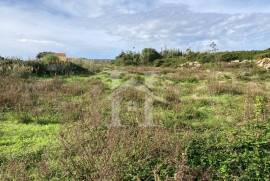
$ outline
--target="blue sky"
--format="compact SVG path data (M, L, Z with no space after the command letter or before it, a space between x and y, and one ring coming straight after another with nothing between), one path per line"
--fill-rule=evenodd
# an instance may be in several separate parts
M0 55L5 56L15 56L25 58L31 58L41 51L47 51L66 52L69 56L76 57L101 58L114 58L121 50L134 50L138 51L145 47L152 47L159 50L162 48L178 48L184 50L188 48L204 51L209 49L208 45L210 41L215 41L220 50L266 49L270 47L270 0L264 0L154 0L82 0L78 1L72 0L0 0L0 35L1 39L0 48Z

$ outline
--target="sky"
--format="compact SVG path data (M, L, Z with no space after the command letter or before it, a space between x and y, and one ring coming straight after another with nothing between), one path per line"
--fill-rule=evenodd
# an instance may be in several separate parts
M270 0L135 0L32 0L0 0L0 56L18 57L27 59L35 57L38 52L45 51L64 52L71 57L102 58L113 58L122 51L130 50L139 51L143 48L150 47L160 50L166 48L177 48L183 50L190 48L196 51L205 51L209 50L209 45L212 41L216 42L218 49L222 51L227 50L242 50L265 49L270 47Z

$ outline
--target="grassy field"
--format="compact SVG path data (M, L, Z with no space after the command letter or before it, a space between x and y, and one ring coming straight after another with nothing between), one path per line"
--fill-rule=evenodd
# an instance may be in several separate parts
M115 66L107 64L102 65L99 72L92 75L51 76L47 77L32 76L25 78L17 76L1 76L0 95L0 180L251 180L270 180L270 121L269 117L270 99L270 75L268 71L257 67L251 63L224 63L220 65L212 64L204 64L199 67L164 68L137 66ZM112 101L114 92L126 84L132 87L121 93L122 98L120 116L123 127L113 128L109 126L112 120ZM142 86L153 94L153 127L142 127L138 126L144 121L144 101L147 96L133 88Z

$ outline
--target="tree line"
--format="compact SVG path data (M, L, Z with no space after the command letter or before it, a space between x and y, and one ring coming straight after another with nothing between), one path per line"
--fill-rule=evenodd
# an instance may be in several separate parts
M117 65L143 65L166 66L175 66L180 65L187 62L196 61L202 63L226 62L237 60L241 61L246 60L261 59L266 58L270 58L270 49L263 50L241 51L235 51L217 52L215 47L214 51L202 52L196 52L189 49L185 50L187 51L183 51L176 49L171 49L163 50L159 52L152 48L145 48L140 52L128 51L124 51L119 54L115 59L113 63Z

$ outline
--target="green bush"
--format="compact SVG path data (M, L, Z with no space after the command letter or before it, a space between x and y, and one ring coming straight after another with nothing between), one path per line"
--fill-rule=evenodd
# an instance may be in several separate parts
M120 65L139 65L140 63L140 54L134 52L128 51L127 52L123 52L118 56L116 58L114 62L115 64Z
M150 65L154 64L156 67L165 66L169 66L176 67L184 63L193 61L197 61L201 63L214 63L218 61L225 62L230 62L236 60L251 60L257 58L261 59L270 57L270 50L252 51L243 51L211 52L213 53L205 52L195 52L190 49L188 49L186 53L184 53L178 50L173 49L169 50L164 50L159 53L155 49L149 48L144 48L141 53L135 53L130 51L126 52L122 52L119 56L117 56L114 62L118 65L142 65L140 64Z
M45 55L42 60L38 61L23 61L19 59L5 59L1 61L0 62L0 74L3 75L11 75L26 78L33 74L36 74L40 76L43 75L63 75L84 74L92 74L96 72L92 71L89 71L88 69L81 66L77 64L70 62L64 62L60 61L58 57L53 55Z
M141 62L144 64L148 64L154 62L156 60L161 58L161 55L154 49L150 48L146 48L142 50L141 56L140 59L141 57Z
M154 61L154 65L155 67L159 67L163 65L165 62L165 60L163 59L158 59Z
M38 59L42 59L44 57L48 55L52 55L55 53L51 52L42 52L38 53L39 54L35 57Z
M144 138L146 139L141 141L142 137L133 138L137 141L135 141L131 144L129 149L124 150L120 149L118 153L125 153L122 155L117 154L118 156L115 163L118 168L120 172L120 176L121 180L128 180L132 181L141 180L154 180L155 177L154 172L158 175L161 180L165 180L167 178L173 178L176 169L174 165L169 161L169 146L167 142L163 144L158 147L150 140L157 139L153 136L149 135L149 136Z
M199 135L192 140L189 144L187 150L188 163L191 167L195 168L201 172L205 172L211 170L211 177L215 180L269 180L270 172L270 148L267 137L262 133L268 129L269 132L269 124L254 125L252 122L253 125L249 125L240 130L235 129L233 130L217 130L209 134ZM255 135L260 135L259 137L255 137Z
M140 75L136 75L134 78L135 83L139 85L142 84L146 83L145 82L145 77L144 77Z
M52 116L46 117L42 116L44 117L39 117L36 119L36 123L42 125L54 124L58 124L60 122L53 117Z
M239 60L239 56L236 54L231 52L228 52L220 54L219 59L220 61L229 62L236 60Z
M58 57L56 55L50 54L48 54L43 57L42 58L42 62L49 64L50 63L58 63L60 61Z
M28 124L33 123L34 122L34 118L29 114L28 113L24 113L20 116L19 121L19 123Z
M236 60L252 60L257 58L259 59L266 58L270 58L270 53L269 49L265 50L257 51L243 51L211 52L213 53L205 52L195 52L189 49L184 53L178 50L173 49L169 50L164 50L158 53L155 49L149 48L144 48L141 53L135 53L130 51L126 52L122 52L119 56L117 56L114 62L118 65L139 65L143 64L148 65L153 65L157 67L163 66L167 66L176 67L184 63L188 62L197 61L201 63L214 63L218 61L223 62L230 62Z
M32 67L33 69L33 73L39 75L39 76L44 75L65 75L84 74L91 74L91 72L87 71L89 70L71 62L67 62L55 61L55 59L51 57L47 60L53 60L51 61L44 61L46 62L40 61L30 61L26 62L27 65Z
M200 111L198 107L194 107L193 105L188 105L190 106L186 106L181 109L183 109L179 116L180 119L183 120L187 121L194 120L201 120L207 118L207 114L201 110Z
M266 53L260 54L256 56L256 59L259 59L270 58L270 52L268 52Z
M0 60L0 74L3 75L8 75L17 76L25 78L29 77L29 76L32 72L32 67L25 64L25 62L19 59L4 59Z
M200 53L197 59L198 62L202 63L206 63L215 62L216 60L217 59L215 54L206 53L202 53L201 55Z

